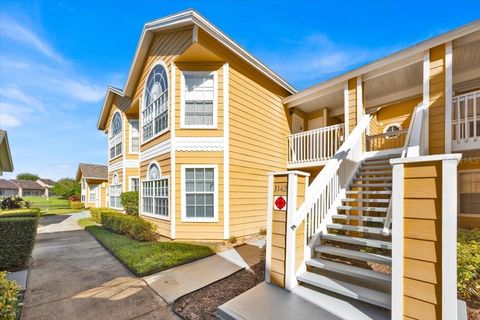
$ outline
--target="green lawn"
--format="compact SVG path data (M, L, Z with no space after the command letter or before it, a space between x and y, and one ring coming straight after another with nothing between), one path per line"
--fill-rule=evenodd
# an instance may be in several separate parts
M93 225L85 219L80 219L79 224L84 226L92 234L112 253L126 266L134 273L138 276L144 276L167 269L208 256L214 253L214 250L208 246L174 242L142 242L130 239L126 236L113 233L97 225Z
M40 208L42 215L51 214L63 214L82 211L83 210L75 210L71 209L69 203L67 199L63 199L57 196L53 196L48 198L39 196L26 196L22 198L26 201L32 202L32 207Z

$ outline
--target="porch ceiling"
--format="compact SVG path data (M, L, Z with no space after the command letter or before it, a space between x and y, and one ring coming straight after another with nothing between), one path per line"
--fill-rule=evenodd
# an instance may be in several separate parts
M310 113L325 108L329 109L330 115L334 115L343 114L344 96L343 88L332 92L312 100L302 104L296 107L306 113Z

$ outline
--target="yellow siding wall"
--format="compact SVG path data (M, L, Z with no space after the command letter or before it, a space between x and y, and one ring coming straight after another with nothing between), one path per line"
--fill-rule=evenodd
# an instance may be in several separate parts
M404 315L413 319L441 319L441 250L442 246L441 239L442 175L442 162L428 162L419 164L405 164L404 177L404 309Z
M358 79L354 78L348 80L348 93L349 105L348 103L349 111L349 132L352 132L353 130L357 125L357 80Z
M285 284L285 261L286 239L286 211L273 210L272 215L272 240L270 245L272 246L271 250L270 273L270 282L283 288ZM287 189L287 182L288 178L285 174L284 176L274 176L274 195L286 195L282 190Z
M445 154L445 44L431 49L430 52L430 90L429 113L429 154Z
M370 134L381 134L385 128L389 125L394 124L400 124L402 127L402 129L408 129L415 106L422 101L422 97L418 97L411 99L390 105L382 108L377 112L375 114L372 120L370 128Z
M223 186L223 152L176 152L176 225L176 239L216 240L220 240L224 238L224 228L223 224L224 218L224 208L223 203L224 199ZM197 165L195 164L218 165L218 222L181 222L181 193L182 165Z

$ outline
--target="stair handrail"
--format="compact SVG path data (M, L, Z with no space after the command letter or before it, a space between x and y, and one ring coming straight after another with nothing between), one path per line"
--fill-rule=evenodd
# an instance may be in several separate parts
M422 151L421 146L421 142L423 126L423 117L425 109L425 104L420 102L415 108L412 114L412 118L410 122L408 131L406 139L402 151L401 158L416 157L421 155ZM392 202L390 200L384 224L382 231L382 235L386 236L390 235L390 225L392 221Z
M295 231L305 219L319 199L329 184L331 179L335 176L342 163L352 151L353 147L357 146L362 139L366 130L370 124L371 116L367 114L363 116L358 124L352 132L330 160L328 160L325 166L308 187L306 191L305 200L296 212L296 216L293 224L289 227ZM331 196L332 199L336 198L339 194ZM334 202L325 205L331 206ZM362 155L362 149L358 154ZM340 186L340 188L344 188L346 186ZM315 228L320 229L321 227Z

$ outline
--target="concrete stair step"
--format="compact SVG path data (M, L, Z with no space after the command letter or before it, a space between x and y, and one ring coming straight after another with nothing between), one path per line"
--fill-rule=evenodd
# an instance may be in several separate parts
M377 222L384 223L386 218L384 217L374 217L370 216L354 215L350 215L334 214L336 215L332 215L332 219L351 220L370 222Z
M309 284L313 286L355 299L389 309L391 309L391 299L390 295L385 293L352 284L307 271L302 273L297 277L298 281Z
M380 169L392 169L392 166L390 165L377 165L371 164L373 165L362 165L362 168L361 166L360 171L364 172L365 171L374 171Z
M382 198L384 199L378 198L346 198L341 200L343 202L360 202L375 203L388 204L390 203L390 199L388 199Z
M368 159L364 160L363 164L365 165L376 164L389 164L390 162L390 158L385 158L387 159Z
M391 250L392 246L391 242L384 241L371 239L352 237L327 233L326 234L322 234L321 239L323 239L331 241L335 241L352 244L376 248L386 249Z
M362 211L381 212L387 212L389 208L385 207L372 207L354 206L349 206L345 205L343 206L338 206L337 209L340 210L351 210Z
M360 178L356 177L352 180L357 181L368 181L366 182L373 181L392 181L392 177L390 176L386 176L382 177L374 177Z
M351 186L349 187L392 187L392 183L365 183L361 184L353 183L349 185Z
M378 175L383 175L390 176L392 175L392 171L390 170L381 170L377 171L371 170L372 171L369 170L365 171L361 171L357 174L360 176Z
M333 224L327 224L327 228L331 229L348 231L361 232L373 234L382 234L382 232L383 228L381 228L362 226L348 225L336 223L331 223Z
M351 277L356 277L364 279L380 281L388 283L391 283L391 275L389 274L378 272L363 268L353 266L348 264L331 261L319 258L313 258L306 261L306 263L308 266L316 268L320 270L324 270L341 274L347 275Z
M390 257L378 254L362 252L343 248L321 245L314 247L314 251L322 254L329 254L329 255L352 259L369 262L373 262L386 265L391 265L393 259Z
M347 189L346 194L350 194L369 195L391 195L393 191L389 190L372 190L368 191L354 190L348 190Z

